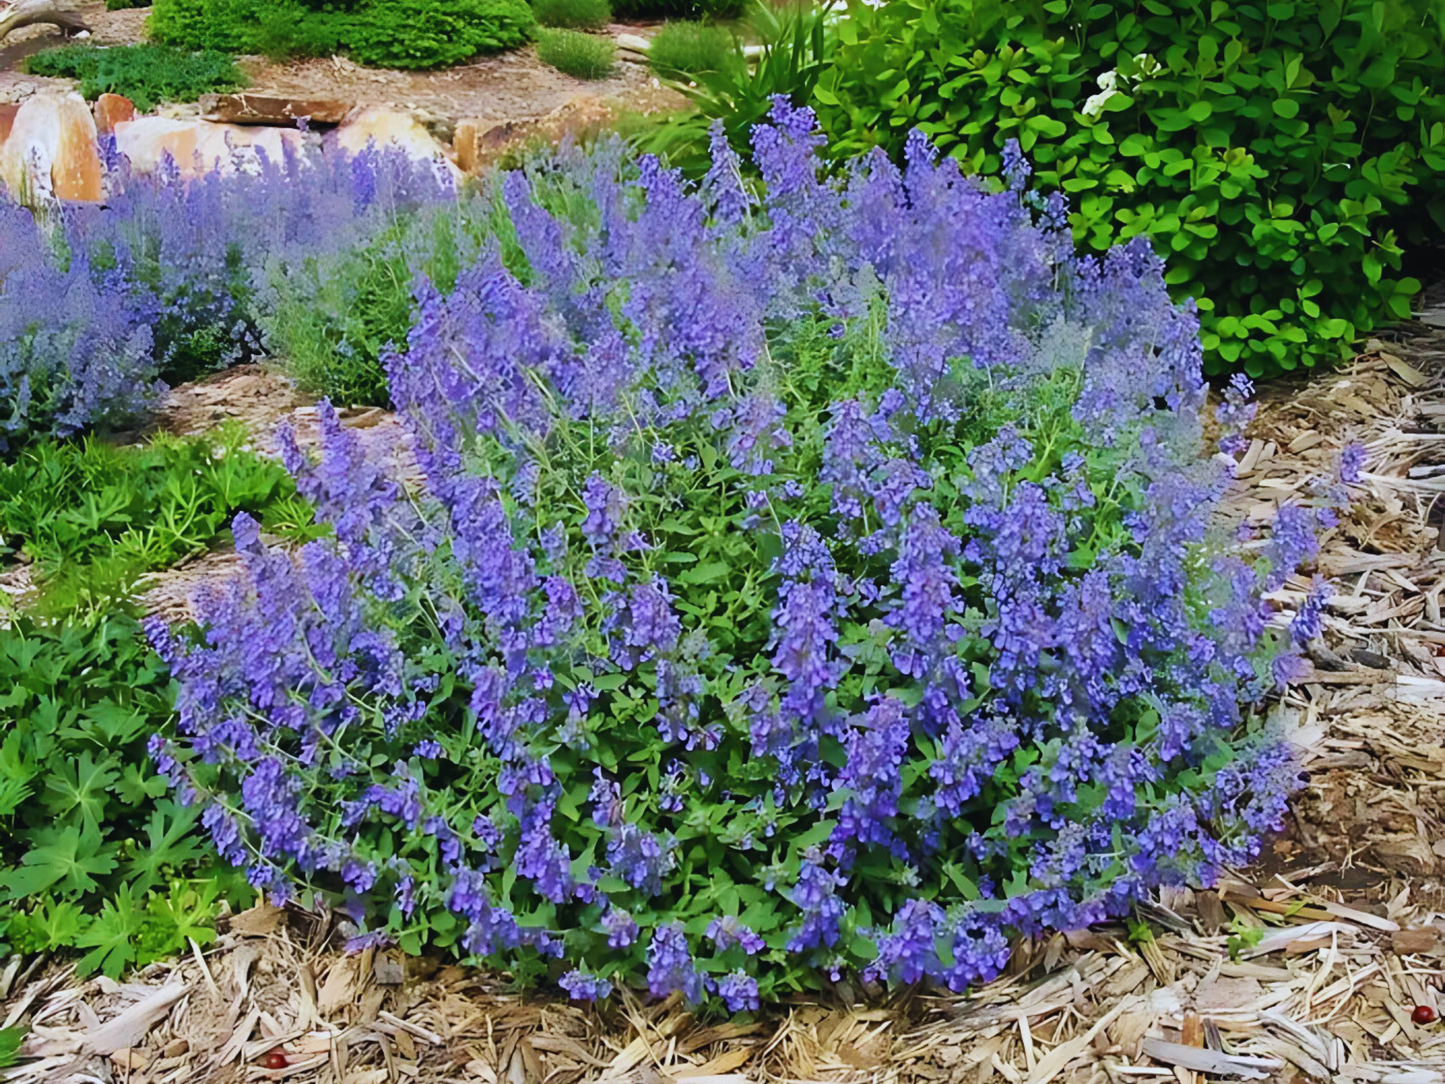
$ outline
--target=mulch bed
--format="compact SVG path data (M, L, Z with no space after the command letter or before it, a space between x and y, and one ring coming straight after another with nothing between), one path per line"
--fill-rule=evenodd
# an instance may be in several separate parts
M1445 489L1445 309L1395 330L1339 372L1275 384L1266 391L1228 512L1261 520L1316 476L1332 473L1340 446L1361 439L1370 451L1360 501L1324 540L1318 567L1336 586L1312 673L1272 710L1298 747L1308 783L1294 802L1290 823L1253 868L1233 872L1213 891L1167 890L1139 909L1152 934L1131 940L1128 926L1106 926L1019 944L1008 976L960 997L905 991L867 1001L850 988L782 1005L757 1020L696 1017L675 1001L645 1006L628 995L601 1010L510 989L505 976L384 952L345 956L331 916L262 907L224 920L217 943L177 961L149 966L126 982L75 978L68 964L16 957L0 970L0 1023L31 1027L16 1081L101 1080L142 1084L283 1079L305 1084L380 1084L391 1081L550 1084L607 1081L737 1084L744 1080L863 1082L1180 1082L1252 1079L1445 1084L1445 1025L1411 1022L1416 1005L1445 1009L1445 624L1440 617L1445 555L1437 546ZM184 431L232 415L261 429L282 412L305 422L308 408L273 378L249 368L174 399L166 427ZM1285 624L1310 585L1296 576L1273 599ZM388 443L393 418L356 412L347 420ZM266 1068L266 1054L284 1054L285 1068Z

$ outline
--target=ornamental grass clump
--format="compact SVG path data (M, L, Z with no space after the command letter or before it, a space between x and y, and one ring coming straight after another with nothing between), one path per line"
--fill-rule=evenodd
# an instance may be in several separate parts
M753 135L765 194L748 190L719 130L712 172L696 191L653 159L577 152L499 182L516 247L488 251L444 293L421 280L406 350L387 355L392 397L407 420L422 481L412 486L371 461L326 405L318 462L283 434L285 461L335 534L292 553L267 547L244 515L233 526L247 577L199 600L203 631L188 637L153 621L149 631L179 682L178 739L152 743L161 768L201 815L221 852L275 899L324 891L351 917L359 944L443 945L594 999L622 983L739 1010L839 975L963 988L1000 972L1012 933L1074 927L1121 912L1153 884L1208 880L1278 824L1296 777L1286 746L1251 710L1295 667L1289 633L1270 631L1262 598L1308 557L1339 483L1310 506L1291 506L1248 562L1208 535L1226 471L1202 446L1204 391L1196 314L1169 302L1159 261L1142 241L1097 258L1074 255L1062 203L985 192L915 137L901 172L877 154L821 181L812 114L781 101ZM1293 635L1317 633L1318 591ZM1235 387L1223 420L1234 427L1248 414Z

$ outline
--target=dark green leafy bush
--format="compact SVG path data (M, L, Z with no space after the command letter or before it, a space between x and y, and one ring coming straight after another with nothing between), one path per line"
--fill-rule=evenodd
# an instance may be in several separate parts
M532 0L532 11L538 24L546 27L599 30L612 21L612 12L608 0Z
M106 9L110 11L146 8L151 6L151 0L106 0Z
M1335 359L1365 330L1404 315L1419 283L1401 274L1401 240L1422 238L1445 223L1445 63L1439 29L1425 0L1291 0L1257 5L1236 0L1071 0L1005 5L961 0L893 0L876 9L855 1L839 31L842 44L813 96L836 155L850 155L880 144L897 157L910 128L919 127L972 172L998 173L1006 140L1017 139L1034 164L1036 186L1068 196L1075 240L1097 251L1145 235L1169 262L1168 280L1175 296L1198 299L1209 370L1241 368L1254 376Z
M185 949L189 937L203 944L215 938L210 926L220 895L243 889L244 881L229 871L214 868L214 852L197 829L200 811L167 798L165 781L156 777L146 744L170 723L173 697L165 667L149 648L135 619L113 612L105 618L46 626L21 617L0 630L0 712L6 723L0 759L0 949L25 953L75 947L86 950L79 967L115 975L131 964L142 964ZM192 885L184 878L206 874Z
M614 69L616 48L611 39L580 31L560 29L544 29L539 32L536 45L538 56L542 61L564 73L581 79L594 80L606 78Z
M732 72L735 76L744 74L745 63L730 32L722 27L694 21L667 22L650 40L649 59L653 70L663 78L689 78L704 73Z
M74 44L44 51L28 59L29 70L36 75L77 79L81 94L89 101L104 93L120 94L132 100L141 111L147 111L165 101L184 102L196 100L201 94L233 91L246 85L247 79L227 54L207 49L193 52L169 46L149 44L108 47Z
M148 25L155 40L181 46L274 55L324 55L343 50L360 64L418 70L453 65L477 55L518 47L530 40L535 22L526 0L364 0L352 5L317 5L296 0L158 0Z

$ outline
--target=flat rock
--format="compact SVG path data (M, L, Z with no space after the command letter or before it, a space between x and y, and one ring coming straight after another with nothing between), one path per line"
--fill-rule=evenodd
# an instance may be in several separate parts
M339 125L353 108L352 103L331 99L300 99L241 93L203 95L200 99L200 107L203 118L209 121L225 123L296 127L299 120L305 120L308 125Z
M0 147L4 144L8 137L13 126L15 117L20 107L18 103L8 103L0 102Z
M617 118L616 104L591 96L581 96L571 100L544 116L536 119L498 122L479 119L462 119L456 125L453 140L457 166L465 173L478 173L498 163L509 153L532 143L556 146L570 139L574 140L605 127Z

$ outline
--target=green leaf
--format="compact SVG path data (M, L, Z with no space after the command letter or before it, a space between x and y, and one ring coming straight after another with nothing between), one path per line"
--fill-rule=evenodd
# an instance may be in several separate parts
M47 794L45 801L47 808L61 820L69 820L78 816L83 827L97 832L104 815L109 789L118 777L111 767L114 761L106 760L97 764L88 752L83 752L77 761L63 762L53 767L45 782Z
M151 814L147 825L145 842L126 864L126 877L133 891L141 893L164 881L168 871L180 869L204 857L205 853L198 836L191 834L198 821L200 805L184 806L167 800L159 803Z
M96 890L99 886L94 878L111 873L117 866L111 855L113 848L100 846L98 838L83 838L80 828L73 826L41 833L41 844L33 847L24 855L21 868L5 871L0 881L6 885L4 899L13 900L35 895L52 888L58 892L79 894Z
M684 583L695 585L711 583L721 579L728 574L732 566L727 562L718 561L701 564L693 568L686 569L677 576L678 580Z
M144 925L144 915L135 909L133 898L128 891L123 891L114 898L105 900L101 913L76 940L77 947L92 949L77 962L77 973L86 974L98 969L111 978L118 978L128 965L137 959L136 941Z

